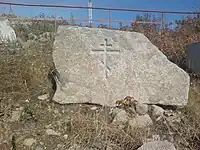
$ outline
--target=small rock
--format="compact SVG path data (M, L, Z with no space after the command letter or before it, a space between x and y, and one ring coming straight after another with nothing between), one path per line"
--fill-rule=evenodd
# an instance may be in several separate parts
M62 122L59 120L57 121L56 122L58 127L62 126Z
M150 138L146 138L142 140L144 142L142 143L147 143L157 141L161 141L161 139L160 135L152 135L152 137Z
M11 117L10 122L14 122L19 120L22 112L22 110L15 110L17 111L12 111L12 113Z
M66 134L63 136L66 141L68 139L68 135Z
M22 46L24 42L23 41L20 37L17 37L16 40L17 43Z
M28 138L24 140L24 145L28 147L32 146L35 142L36 144L36 140L32 138Z
M109 144L106 148L106 150L113 150L113 149Z
M57 136L61 135L61 133L57 132L52 129L47 129L46 132L48 135L52 135Z
M36 40L37 38L37 36L32 33L29 33L28 35L28 39L31 40Z
M114 118L113 122L118 123L126 123L127 122L129 118L125 110L116 109L113 113L115 113L116 114Z
M37 150L42 150L44 149L40 146L38 146L34 149Z
M171 143L167 141L154 141L152 142L146 143L144 144L139 148L136 150L176 150L175 146Z
M41 100L47 100L49 96L48 94L46 94L38 96L38 99Z
M52 124L49 124L45 125L45 128L51 128L52 126Z
M68 150L82 150L80 146L76 144L75 144L71 146Z
M61 116L62 115L59 111L58 109L54 109L53 111L56 116Z
M22 47L23 49L27 49L34 45L36 45L36 41L32 40L27 40L27 41L23 43Z
M154 105L151 106L151 111L152 115L156 120L157 121L158 121L163 118L164 114L164 111L166 111L162 108L158 106Z
M160 141L160 135L152 135L153 141Z
M164 114L166 117L173 116L176 114L172 111L174 110L166 110L165 109Z
M100 140L96 140L93 142L93 146L88 150L95 150L104 149L105 147L105 143L104 143Z
M147 114L148 110L148 105L146 104L138 103L136 106L136 113L140 115L142 115Z
M23 111L24 109L24 107L20 107L15 109L18 111Z
M136 127L143 128L153 125L153 121L152 120L148 114L146 114L144 115L136 116L136 117L128 121L129 126L133 127L134 128L138 128Z
M112 108L110 112L111 112L111 114L115 116L116 115L123 109L116 108Z
M156 117L158 117L163 116L164 110L164 109L158 106L154 105L152 105L152 115Z
M97 110L97 107L95 106L90 108L92 109L90 110Z
M63 148L65 146L61 144L58 144L56 149L54 150L59 150Z
M1 18L0 21L0 43L6 43L15 42L17 40L16 35L16 34L13 28L11 27L10 22L9 20L5 18Z

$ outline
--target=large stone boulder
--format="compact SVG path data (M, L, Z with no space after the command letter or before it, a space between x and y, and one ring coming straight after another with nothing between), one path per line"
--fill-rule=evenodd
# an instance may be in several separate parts
M14 29L10 26L10 24L8 20L4 18L0 18L0 43L4 42L4 43L16 41L17 37L16 39L16 36Z
M67 103L93 103L110 106L114 106L116 101L127 96L132 96L141 103L172 105L177 105L181 106L185 105L188 101L189 83L190 79L187 73L176 65L168 60L166 56L141 33L105 29L69 26L59 26L55 39L53 55L53 60L59 75L57 77L57 90L52 100L62 104Z

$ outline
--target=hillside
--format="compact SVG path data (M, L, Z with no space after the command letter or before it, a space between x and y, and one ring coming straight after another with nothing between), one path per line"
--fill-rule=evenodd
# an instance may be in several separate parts
M0 113L0 149L5 150L9 149L18 150L32 149L41 150L45 149L49 150L53 149L62 150L70 148L74 150L77 145L96 150L100 149L127 150L136 150L143 144L143 140L155 139L157 138L166 139L174 144L177 150L195 150L200 149L200 116L200 105L199 93L200 89L198 77L191 75L191 81L189 102L187 106L183 108L165 108L159 105L158 114L164 111L168 113L160 120L150 112L154 124L152 125L150 120L150 130L145 130L148 128L130 128L126 126L123 129L118 123L124 120L125 112L121 110L93 105L79 104L63 105L52 102L45 93L49 92L54 94L55 88L55 84L53 80L52 73L55 69L52 59L53 46L55 37L53 24L39 22L35 22L30 24L16 24L13 27L16 33L17 39L16 43L0 44L0 67L1 88L0 99L1 104ZM200 41L200 25L199 18L191 18L187 20L180 21L178 28L172 31L166 28L161 34L155 30L156 26L152 25L136 25L132 27L121 27L121 30L137 31L143 33L149 38L151 42L155 45L174 63L186 70L184 62L185 56L185 52L184 47L188 44ZM117 121L113 123L113 120Z

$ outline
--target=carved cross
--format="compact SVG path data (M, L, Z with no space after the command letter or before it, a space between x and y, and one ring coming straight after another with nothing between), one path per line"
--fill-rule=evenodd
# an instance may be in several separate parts
M119 54L120 50L117 50L107 49L108 47L112 47L112 44L108 44L108 40L106 38L103 44L100 44L100 46L103 46L103 49L99 49L93 50L92 51L93 54L99 53L97 54L103 54L103 59L102 63L103 63L105 67L104 66L105 77L107 80L108 76L108 72L110 69L107 64L107 54Z

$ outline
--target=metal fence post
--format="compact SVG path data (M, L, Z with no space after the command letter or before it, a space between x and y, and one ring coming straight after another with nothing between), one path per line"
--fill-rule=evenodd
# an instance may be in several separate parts
M109 8L109 27L111 30L111 10Z
M54 29L55 34L56 33L57 27L57 21L56 12L55 14L55 18Z
M161 13L161 37L163 35L164 27L164 13Z

